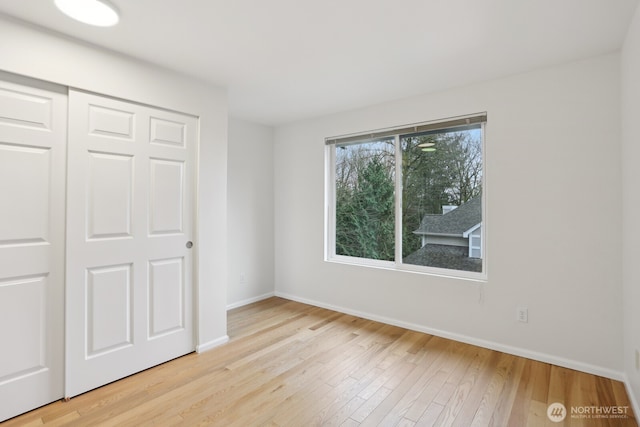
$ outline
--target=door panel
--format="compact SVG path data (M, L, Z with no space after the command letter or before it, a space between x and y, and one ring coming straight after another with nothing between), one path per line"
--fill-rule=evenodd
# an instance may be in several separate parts
M0 72L0 340L2 346L0 360L0 421L63 397L64 239L66 128L67 96L63 88Z
M135 113L128 111L124 111L100 106L88 105L89 119L88 127L90 135L101 135L106 137L130 140L134 140L134 133Z
M49 179L51 172L51 155L50 148L46 148L20 145L12 145L0 142L0 169L3 175L10 180L3 185L2 203L3 221L0 222L0 244L5 243L27 243L44 242L48 241L49 221L49 204L50 194ZM7 185L10 183L20 183L20 185Z
M185 148L186 138L186 124L181 122L176 122L162 119L155 117L151 117L150 121L151 129L151 142L156 144L180 147Z
M192 251L185 246L192 237L195 152L197 139L197 118L71 90L69 96L70 125L69 132L67 291L67 358L66 395L70 397L187 353L195 349L192 315Z
M183 229L183 204L185 183L184 182L184 162L155 159L150 159L151 172L150 177L151 195L149 211L150 217L150 234L153 235L173 233L182 233Z
M21 135L19 128L36 130L40 131L45 130L52 131L52 121L54 117L53 113L55 100L48 94L34 91L32 87L28 86L12 85L7 84L0 88L0 123L13 128L16 133L13 135ZM54 91L61 92L57 87ZM36 85L42 86L39 81ZM29 81L28 84L34 84Z
M183 258L149 261L149 338L155 338L184 328L185 322L184 302L185 286L183 278L184 262Z
M122 237L131 237L132 208L133 196L133 157L129 155L119 155L94 152L89 151L88 155L89 167L89 173L87 205L87 239L94 239Z
M12 322L0 324L0 336L12 343L13 357L7 359L7 363L0 365L0 379L7 380L40 371L45 367L42 351L46 344L46 327L45 318L46 308L45 304L47 284L46 276L32 276L3 281L2 286L2 298L0 302L0 311ZM21 325L17 329L16 325Z
M133 333L132 329L133 323L131 317L132 308L131 281L131 265L126 265L87 269L86 293L87 297L87 329L87 358L98 356L106 352L123 348L133 345L132 339Z

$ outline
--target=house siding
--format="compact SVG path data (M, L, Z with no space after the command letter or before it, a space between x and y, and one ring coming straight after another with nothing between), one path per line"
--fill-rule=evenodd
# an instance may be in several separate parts
M435 244L455 246L466 247L469 245L468 240L462 237L435 236L434 236L423 236L422 245L423 246L426 244Z

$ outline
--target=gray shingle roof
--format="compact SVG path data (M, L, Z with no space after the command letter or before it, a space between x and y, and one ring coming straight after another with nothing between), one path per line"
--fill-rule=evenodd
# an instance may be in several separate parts
M482 272L482 259L468 257L468 247L462 247L446 245L428 244L417 251L409 255L403 259L403 263L408 264L467 271Z
M453 210L444 214L428 214L423 217L420 227L414 231L415 234L424 235L457 235L462 236L463 233L482 221L482 217L481 196L477 196Z

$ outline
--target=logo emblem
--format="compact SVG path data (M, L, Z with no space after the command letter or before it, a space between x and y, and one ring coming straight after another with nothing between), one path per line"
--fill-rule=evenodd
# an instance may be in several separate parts
M561 422L565 419L567 414L566 407L562 403L556 402L549 405L547 411L547 415L549 419L553 422L557 423Z

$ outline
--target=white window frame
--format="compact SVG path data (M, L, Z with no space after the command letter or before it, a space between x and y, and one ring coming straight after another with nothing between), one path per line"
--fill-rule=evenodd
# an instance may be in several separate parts
M429 126L469 117L478 117L480 113L467 116L462 116L449 119L425 122L404 126L383 129L372 132L366 132L327 138L325 140L325 245L324 250L325 262L345 264L437 276L463 279L482 283L487 281L487 253L486 244L488 227L486 203L487 194L486 179L486 140L485 136L486 120L481 123L482 165L482 216L481 239L482 272L475 272L409 264L402 263L402 190L401 186L402 162L396 159L402 159L400 136L407 134L400 131L409 128L417 129L421 126ZM330 142L344 138L354 138L361 137L362 142L366 141L370 135L380 133L391 134L395 132L396 177L395 182L395 261L376 260L336 254L336 210L335 187L336 148L338 144Z

